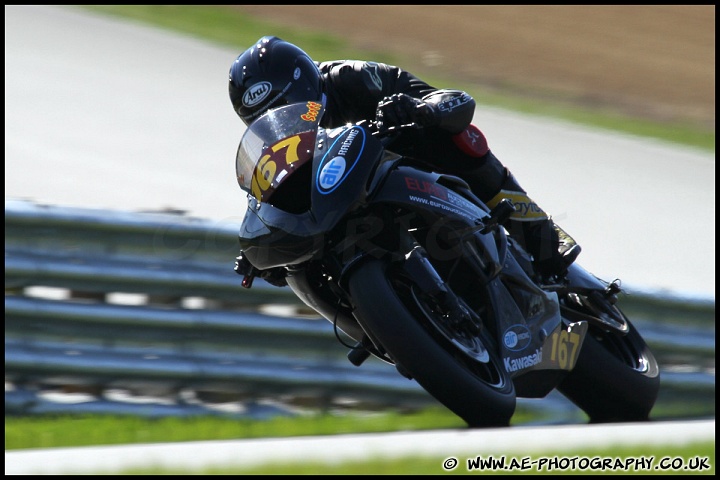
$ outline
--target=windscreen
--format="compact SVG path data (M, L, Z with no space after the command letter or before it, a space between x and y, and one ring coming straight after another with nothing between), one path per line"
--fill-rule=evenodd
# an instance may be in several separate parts
M269 111L250 124L242 138L236 156L236 173L238 183L242 189L252 194L260 201L266 201L279 184L296 170L302 164L312 159L319 122L323 112L323 104L316 102L305 102L280 107Z

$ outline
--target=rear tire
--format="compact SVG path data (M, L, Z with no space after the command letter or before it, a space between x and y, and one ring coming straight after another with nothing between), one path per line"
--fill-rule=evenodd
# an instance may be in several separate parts
M660 384L659 368L656 359L637 330L617 308L618 314L622 316L630 328L625 336L616 333L603 331L596 327L591 327L585 340L575 367L559 385L557 389L588 415L591 423L647 421L658 395Z
M473 349L463 350L462 345L471 343L473 339L459 333L457 343L448 340L448 329L445 325L440 328L433 323L438 320L427 314L428 308L417 296L412 294L412 280L394 273L386 262L372 259L359 266L349 279L349 290L355 306L354 315L372 340L393 359L399 370L408 374L435 398L461 418L471 427L485 427L508 426L515 409L516 397L513 383L506 371L488 335L481 333L475 340L484 357L480 360L472 357Z

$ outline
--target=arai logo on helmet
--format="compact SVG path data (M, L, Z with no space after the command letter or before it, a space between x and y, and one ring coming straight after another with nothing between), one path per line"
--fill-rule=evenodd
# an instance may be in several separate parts
M253 107L261 102L269 95L272 90L272 85L269 81L264 81L255 84L248 88L242 98L243 105L247 107Z

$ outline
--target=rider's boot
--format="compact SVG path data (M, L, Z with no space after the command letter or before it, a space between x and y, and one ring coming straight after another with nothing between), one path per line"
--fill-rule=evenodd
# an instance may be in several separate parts
M568 268L576 259L582 250L580 245L563 229L555 223L554 228L558 235L559 245L558 250L563 259L564 262Z
M567 273L567 269L576 259L581 251L581 247L555 223L551 218L521 219L511 217L506 226L510 234L533 258L533 266L540 277L544 282L561 281Z
M502 190L487 202L488 207L492 208L505 198L509 199L515 207L515 211L511 216L505 226L510 234L533 258L533 266L543 281L561 280L566 275L568 267L575 261L581 251L580 245L548 216L526 193L517 183L511 174L504 185Z

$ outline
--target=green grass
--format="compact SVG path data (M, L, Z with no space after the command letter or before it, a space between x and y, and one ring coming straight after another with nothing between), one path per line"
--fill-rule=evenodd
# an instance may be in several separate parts
M264 420L259 420L222 416L168 417L154 419L140 416L95 414L14 416L5 416L5 449L44 448L143 443L238 439L399 431L412 431L451 428L466 428L466 424L448 410L438 407L431 407L419 411L406 413L396 411L364 412L317 413L287 417L279 416ZM538 414L519 407L512 419L512 426L544 419Z
M680 446L641 445L630 447L607 447L576 450L549 449L544 454L506 454L506 462L515 461L518 467L511 470L482 471L476 468L468 467L468 461L477 458L457 455L458 466L449 471L442 468L446 458L441 456L429 457L413 456L389 459L372 459L360 462L332 462L332 452L328 452L328 463L316 462L288 463L280 461L265 465L249 468L220 466L192 472L178 470L154 469L135 469L122 471L126 474L186 474L190 473L228 475L308 475L312 474L333 475L407 475L411 474L430 475L463 474L542 474L546 475L569 474L597 474L601 475L630 474L696 474L715 475L715 442L699 442ZM692 459L696 466L698 457L707 459L703 465L710 465L709 469L684 470L660 469L662 459L683 459L682 465L689 466ZM562 462L570 462L572 458L578 466L581 459L610 462L607 467L595 470L575 468L560 469ZM631 458L648 460L654 456L652 466L656 468L633 467L631 462L628 468L610 468L618 458L623 462ZM527 464L535 462L534 468L520 468L524 458ZM557 462L554 468L547 467L552 459ZM487 455L477 452L483 459L487 459ZM544 461L542 468L538 469L539 461ZM502 456L494 455L496 460Z
M278 437L412 430L428 430L442 428L463 428L465 424L457 417L448 411L432 408L416 413L402 414L389 412L360 414L340 414L322 413L293 417L275 417L268 420L239 419L221 416L169 417L153 419L136 416L92 415L67 415L55 416L43 415L23 417L5 417L5 449L43 448L123 444Z
M223 46L236 49L238 54L263 35L276 34L287 40L302 46L313 58L320 61L343 58L361 58L405 66L406 61L387 52L358 50L349 43L333 35L290 28L259 20L227 6L133 5L91 5L82 7L94 12L116 16L186 34ZM438 88L462 88L475 97L479 109L482 105L493 106L539 116L556 118L575 123L640 136L658 139L711 151L715 151L715 130L690 123L670 123L630 117L611 110L606 106L591 108L581 108L570 98L559 97L552 92L537 92L520 85L509 86L503 91L491 90L480 85L468 84L459 84L447 78L438 78L426 75L421 67L413 65L411 70ZM217 75L226 75L225 70ZM524 92L511 94L506 92Z
M400 61L395 57L382 52L371 52L355 49L347 42L331 35L284 27L249 16L237 10L223 6L141 5L88 5L76 7L149 25L153 25L169 31L182 33L222 46L236 49L239 54L262 36L274 34L299 45L317 60L328 60L338 58L363 58L368 55L377 60L391 63Z
M281 437L407 431L426 431L438 429L464 429L466 425L460 418L442 407L429 407L418 411L404 412L391 409L373 412L352 410L308 413L294 416L278 416L263 420L217 415L151 418L142 416L98 414L53 414L5 417L5 450L126 444ZM651 420L714 418L714 391L706 388L679 390L675 388L663 388L651 415ZM558 420L556 414L519 403L510 426L535 425ZM569 423L582 423L588 418L580 409L565 414Z

